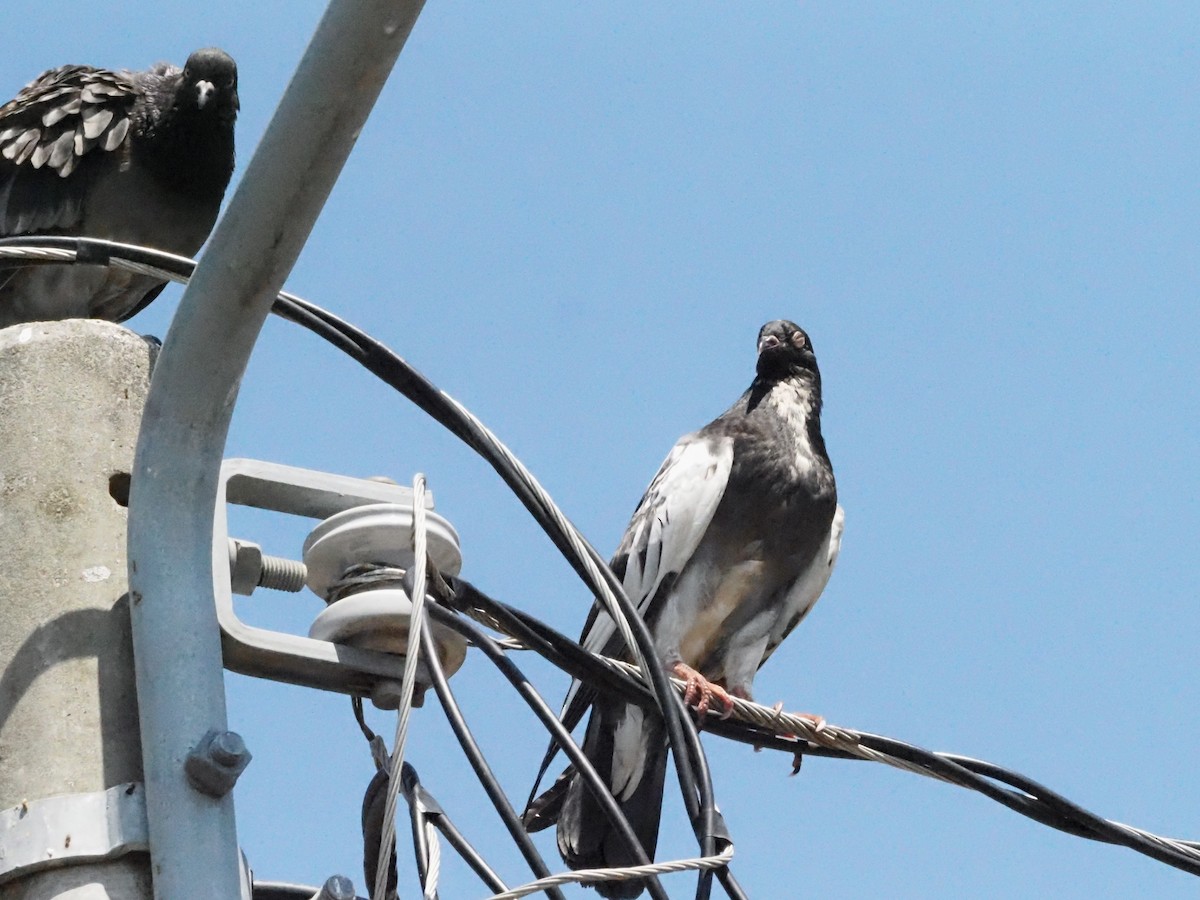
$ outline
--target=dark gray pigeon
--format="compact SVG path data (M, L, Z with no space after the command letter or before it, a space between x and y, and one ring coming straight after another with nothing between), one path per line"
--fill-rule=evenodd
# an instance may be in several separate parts
M635 511L611 565L649 627L663 668L688 682L687 701L702 713L716 703L729 710L730 696L750 699L754 674L815 603L827 583L839 550L844 518L820 428L821 380L809 337L796 324L781 320L768 323L759 331L757 373L750 387L730 409L705 427L678 440ZM651 860L656 849L667 755L664 725L657 715L640 707L594 694L575 682L564 705L563 719L572 727L592 704L582 749L611 790ZM533 832L557 821L558 846L566 864L573 869L632 866L636 860L583 781L569 768L551 789L529 804L525 824ZM580 641L591 651L630 658L610 616L594 607ZM634 898L644 890L642 880L604 882L596 887L603 898Z
M193 52L183 68L161 63L144 72L112 71L76 64L46 71L0 109L0 237L37 234L86 236L143 245L189 257L194 256L212 229L234 166L234 124L239 107L236 63L227 53L213 48ZM0 264L0 327L27 321L90 317L122 322L156 297L165 284L160 279L99 266L30 265L7 261Z

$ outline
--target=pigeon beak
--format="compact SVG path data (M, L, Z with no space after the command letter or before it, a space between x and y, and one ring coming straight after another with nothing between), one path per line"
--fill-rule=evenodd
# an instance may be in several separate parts
M780 345L779 339L773 335L766 335L759 341L757 350L760 355L765 351L776 348Z
M206 80L202 80L196 83L196 100L198 109L203 109L216 92L216 89L212 82Z

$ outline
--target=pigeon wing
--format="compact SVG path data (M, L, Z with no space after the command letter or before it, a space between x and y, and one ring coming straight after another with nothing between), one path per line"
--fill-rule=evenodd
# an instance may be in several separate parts
M638 505L612 561L612 568L621 575L623 586L645 620L653 621L656 609L665 599L675 579L691 558L709 526L726 489L733 461L733 441L731 437L706 434L690 434L681 439L672 449ZM611 637L615 632L615 626L605 614L584 638L584 646L590 649L608 648L612 653Z
M784 610L770 636L759 667L764 664L774 651L808 613L819 598L829 580L839 555L845 516L844 509L837 505L826 540L806 570L802 572L785 595Z
M83 219L86 193L98 163L122 159L127 152L133 111L141 92L129 76L88 66L72 65L46 71L0 109L0 235L8 236L73 228Z
M699 432L682 437L671 450L638 505L610 565L643 618L652 623L656 609L669 595L671 586L700 543L725 492L733 462L733 439ZM612 618L594 604L579 642L591 652L619 655L623 644ZM592 701L592 693L577 680L572 680L559 716L568 731L575 728ZM531 802L559 747L553 739L542 761L531 794Z
M659 605L667 599L672 585L699 545L725 492L733 462L733 438L695 432L681 438L671 450L638 505L610 565L621 580L627 594L644 619L652 624ZM610 655L620 654L623 648L615 623L605 611L594 605L581 637L581 644L590 651ZM577 691L579 684L573 684L564 704L565 709Z

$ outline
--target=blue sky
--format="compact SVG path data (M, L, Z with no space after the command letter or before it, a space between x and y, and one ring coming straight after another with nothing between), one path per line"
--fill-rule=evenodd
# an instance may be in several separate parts
M750 380L757 327L770 318L791 317L810 331L826 383L824 428L848 521L840 564L821 602L757 678L758 699L823 714L832 722L993 761L1030 775L1103 815L1167 835L1200 838L1200 789L1191 757L1196 743L1200 407L1196 367L1200 9L1190 4L614 4L432 2L424 12L288 284L384 340L498 431L602 552L614 548L636 500L674 439L720 413ZM971 793L874 765L813 759L792 779L786 758L708 739L719 801L736 841L735 873L753 897L866 894L899 898L1195 896L1195 879L1130 852L1055 833ZM580 627L590 598L488 468L405 402L293 325L269 321L247 372L227 451L351 475L427 473L440 510L461 532L466 578L571 633ZM256 756L236 791L240 841L261 876L314 883L342 871L361 889L357 808L372 767L344 697L229 676L230 720ZM6 97L47 66L75 62L139 68L214 43L240 62L239 178L324 6L310 0L63 4L53 16L30 0L6 0L0 19L8 39L0 74ZM513 885L528 879L432 703L414 717L410 758L444 807ZM472 657L452 682L505 786L521 799L543 745L532 719L481 659ZM240 607L248 621L303 632L322 604L313 597L259 596ZM308 523L246 515L237 526L274 552L295 556ZM660 852L688 856L694 849L674 799ZM179 299L175 288L131 324L162 336ZM484 896L473 877L448 864L443 897ZM566 680L521 656L547 697L556 703ZM402 849L403 888L414 894L411 853Z

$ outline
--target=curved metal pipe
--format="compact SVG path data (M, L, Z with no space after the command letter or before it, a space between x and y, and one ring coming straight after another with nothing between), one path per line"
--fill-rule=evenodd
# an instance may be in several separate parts
M129 524L131 606L155 896L163 900L240 896L239 862L231 797L215 799L192 790L184 774L184 760L207 731L227 728L220 642L212 592L214 503L218 473L237 390L253 345L279 288L290 271L423 5L422 0L332 0L326 11L182 299L155 369L140 434L131 486Z

